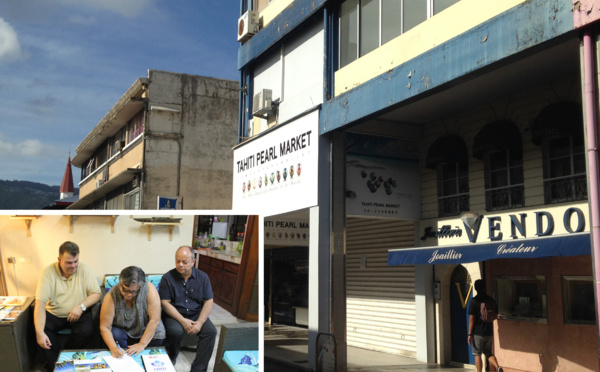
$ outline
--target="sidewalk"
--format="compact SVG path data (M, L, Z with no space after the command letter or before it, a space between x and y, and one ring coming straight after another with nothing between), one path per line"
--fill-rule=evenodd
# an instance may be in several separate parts
M273 372L288 371L293 372L308 371L308 330L303 328L284 326L271 326L265 325L264 346L265 372ZM429 364L416 361L416 359L402 356L367 350L349 346L347 351L348 359L348 372L424 371L457 372L471 372L475 370L474 366L456 367L443 367L436 364Z

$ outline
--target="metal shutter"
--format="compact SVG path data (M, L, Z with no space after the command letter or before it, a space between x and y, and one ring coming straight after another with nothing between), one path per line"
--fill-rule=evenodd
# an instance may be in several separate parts
M348 218L346 242L347 254L347 338L349 346L402 355L416 357L416 327L414 266L387 266L388 248L414 247L414 223L410 221L360 218Z

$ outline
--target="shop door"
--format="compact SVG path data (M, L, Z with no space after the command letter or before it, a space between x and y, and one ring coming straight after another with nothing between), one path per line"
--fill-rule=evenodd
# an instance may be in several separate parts
M308 247L283 247L285 248L270 249L271 257L265 257L265 267L270 266L270 270L268 270L271 280L269 295L271 299L271 318L272 324L299 326L308 326L307 320L308 308Z
M464 266L460 265L453 271L450 284L451 319L452 357L452 361L464 364L474 364L474 357L471 352L471 346L467 343L468 329L468 305L473 294L472 284L470 276Z

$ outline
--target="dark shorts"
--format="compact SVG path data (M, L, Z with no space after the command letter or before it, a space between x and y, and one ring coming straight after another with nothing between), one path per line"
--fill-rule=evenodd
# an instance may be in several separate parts
M493 336L483 336L473 335L472 354L475 355L479 355L483 354L487 356L493 355L492 349L493 341Z

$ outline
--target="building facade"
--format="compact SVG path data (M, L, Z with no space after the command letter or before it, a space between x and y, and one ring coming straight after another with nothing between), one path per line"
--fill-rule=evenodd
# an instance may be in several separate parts
M81 169L80 195L78 201L68 208L72 209L231 209L232 148L237 142L238 82L149 69L147 77L137 79L122 97L77 147L72 164Z
M595 271L592 253L600 242L593 227L599 223L597 145L598 87L598 12L592 1L527 1L425 0L420 2L278 0L241 2L238 63L241 74L240 132L248 139L234 147L233 208L261 208L269 222L284 229L286 220L304 219L310 231L302 245L307 247L308 307L304 321L309 329L308 364L316 370L319 334L335 335L338 369L348 364L347 346L410 356L424 362L460 365L474 364L467 340L467 308L475 279L485 279L488 291L500 304L501 318L495 326L495 352L506 371L598 370ZM270 257L284 257L287 244L272 242Z

